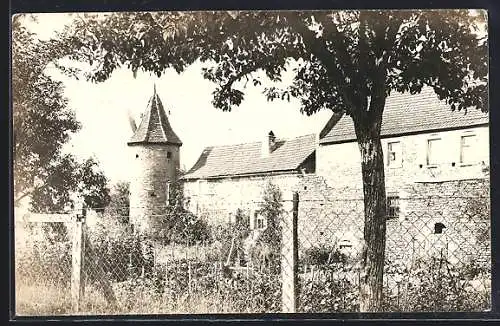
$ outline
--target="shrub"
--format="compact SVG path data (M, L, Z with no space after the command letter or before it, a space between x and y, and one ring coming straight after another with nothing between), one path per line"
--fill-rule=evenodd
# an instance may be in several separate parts
M29 236L25 236L23 248L19 250L16 248L15 262L16 266L16 280L22 283L29 284L43 283L52 284L59 284L64 287L68 285L71 275L71 243L67 235L66 227L61 223L53 223L49 226L44 224L40 224L25 228Z
M489 273L474 264L453 265L444 259L434 257L427 260L418 260L411 270L402 271L408 275L398 288L396 294L393 289L386 290L385 303L385 309L395 311L483 311L489 308L489 290L475 288L470 286L470 281L479 280L489 277ZM391 277L389 273L386 277Z
M282 194L279 188L275 185L269 182L264 189L263 200L257 212L259 215L263 216L266 221L266 226L258 238L256 243L250 253L252 260L260 262L264 259L267 261L267 265L273 273L278 273L279 271L281 259L282 237L282 220L284 213L282 201Z
M336 246L330 246L322 244L318 246L313 246L305 249L303 253L302 264L311 265L326 265L332 263L347 263L347 256L339 251Z
M152 262L149 254L144 250L150 246L145 238L133 233L131 229L127 226L114 219L102 216L95 225L87 230L88 238L87 236L88 243L85 254L86 264L86 273L90 280L102 277L101 272L105 272L112 281L123 281L132 274L139 274L143 267L150 270Z
M230 263L234 263L237 257L243 258L244 254L244 241L249 236L250 232L248 221L248 216L244 214L243 210L237 208L235 215L235 222L227 225L218 225L214 227L211 232L211 242L213 245L213 249L209 256L209 260L214 261L221 261L225 262L229 258ZM233 250L230 258L229 256L231 249L233 246Z
M184 196L182 188L179 184L172 185L169 200L169 205L165 207L158 207L157 209L155 222L147 233L147 236L153 240L165 244L177 244L190 245L206 241L210 239L210 229L206 221L193 214L185 208L188 201Z
M357 286L353 280L353 276L355 276L355 271L352 265L338 264L324 265L317 271L317 276L311 279L304 275L299 279L299 301L298 308L300 312L315 313L348 312L354 312L359 310L358 294L358 290Z

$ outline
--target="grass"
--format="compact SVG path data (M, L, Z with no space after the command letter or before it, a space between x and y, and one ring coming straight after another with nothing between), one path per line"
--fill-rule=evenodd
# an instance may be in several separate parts
M98 315L157 314L191 314L214 313L229 313L234 312L229 304L221 298L213 295L208 296L194 295L171 299L164 296L155 296L145 292L140 293L135 291L124 297L118 297L118 306L112 307L96 289L89 287L85 290L85 294L81 303L80 311L76 312L72 309L69 289L48 284L35 284L29 285L21 284L16 287L16 316L52 316L75 315Z

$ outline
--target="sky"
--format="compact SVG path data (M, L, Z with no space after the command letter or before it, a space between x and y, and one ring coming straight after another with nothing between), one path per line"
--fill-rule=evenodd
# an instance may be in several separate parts
M223 112L211 105L212 95L216 85L202 78L201 64L194 64L181 74L169 70L161 78L145 73L138 73L135 79L130 69L117 69L108 80L98 84L66 77L53 68L47 71L53 78L63 82L69 107L75 111L77 120L81 121L82 129L72 137L65 150L83 159L92 156L98 160L101 168L109 179L114 182L128 179L133 155L126 143L133 134L128 119L129 111L139 125L140 115L146 108L148 100L152 96L154 84L167 113L171 126L183 143L180 150L181 168L190 169L196 161L203 149L208 146L261 141L271 129L279 138L290 138L313 133L318 134L331 116L331 112L323 111L309 117L300 113L300 104L298 100L268 102L261 92L263 88L256 88L250 85L244 90L245 98L242 104L229 112ZM70 21L69 14L37 14L37 22L30 23L29 27L42 39L48 38ZM284 76L284 85L291 81L291 76Z

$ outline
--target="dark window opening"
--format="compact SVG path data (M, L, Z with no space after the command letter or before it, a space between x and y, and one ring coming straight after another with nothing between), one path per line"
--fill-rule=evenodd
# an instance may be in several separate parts
M439 223L435 223L434 228L434 234L441 234L443 233L443 229L446 228L444 224L437 222Z
M172 154L169 150L167 153L167 159L170 159L172 155Z
M137 154L134 156L137 158L140 156Z
M265 228L265 224L264 217L256 212L254 213L255 229L263 229Z
M388 196L387 199L387 219L398 218L399 216L400 209L399 204L399 197L397 196Z

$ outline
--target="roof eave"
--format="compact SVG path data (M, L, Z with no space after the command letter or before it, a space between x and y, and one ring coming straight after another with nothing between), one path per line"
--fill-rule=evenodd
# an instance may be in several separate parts
M481 122L483 123L478 123L465 126L450 127L444 128L437 128L408 132L392 133L381 135L381 139L396 137L406 136L436 132L441 132L457 130L463 129L474 128L478 127L489 126L489 122ZM350 137L349 138L336 140L328 140L325 136L325 138L319 140L319 145L325 145L345 143L353 142L358 139Z
M197 177L182 176L180 179L188 181L201 180L217 179L232 178L259 176L277 175L284 174L300 174L300 170L299 172L297 167L293 169L275 170L258 172L244 173L220 175L203 176Z
M182 146L182 142L177 143L179 142L160 141L153 142L151 141L141 140L139 141L131 141L127 142L127 145L131 146L132 145L169 145Z

